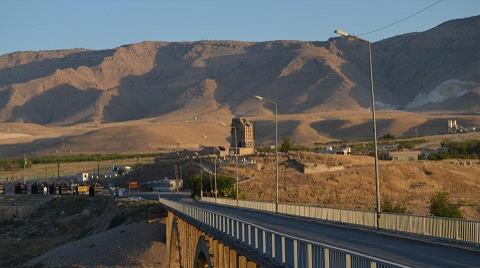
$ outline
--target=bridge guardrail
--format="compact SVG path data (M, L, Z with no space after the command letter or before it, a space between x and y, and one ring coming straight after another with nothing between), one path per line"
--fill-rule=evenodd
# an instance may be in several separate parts
M390 213L383 213L380 215L379 226L380 229L423 235L458 241L462 241L476 244L480 244L480 221L437 217L429 216L421 216ZM376 212L318 207L314 206L279 203L278 212L282 214L304 217L358 225L370 227L376 227ZM271 212L275 212L275 203L270 202L266 202L239 200L238 205L239 207ZM232 206L237 206L237 201L232 199L217 198L217 204ZM202 197L202 201L210 203L215 203L215 198L207 197Z
M407 266L329 245L305 239L298 238L271 230L252 223L218 213L195 207L174 202L160 197L159 201L166 206L188 217L192 220L203 224L230 237L260 254L288 267L342 267L374 268L409 267Z

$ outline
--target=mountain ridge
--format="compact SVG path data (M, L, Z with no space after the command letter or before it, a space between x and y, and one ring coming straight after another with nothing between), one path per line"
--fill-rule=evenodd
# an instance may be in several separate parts
M284 40L257 42L210 40L187 42L148 41L121 46L114 49L90 50L81 48L50 51L8 53L0 56L0 124L29 123L50 127L97 126L145 120L168 125L172 122L216 124L227 121L233 116L240 115L263 119L272 115L273 107L254 100L251 96L260 95L278 102L279 113L288 118L296 116L310 118L309 114L325 114L329 119L331 113L344 114L367 114L370 107L370 84L367 46L362 42L353 42L336 36L325 41L306 41ZM480 108L480 15L468 18L450 21L423 32L409 33L389 38L373 43L373 69L375 81L376 107L388 113L405 111L409 117L416 113L464 113L479 114ZM322 125L311 120L296 119L285 123L285 132L304 140L324 139L326 131L312 126L335 126L334 122ZM413 125L401 127L392 122L393 130L404 131L397 134L410 133ZM347 129L363 122L353 119L336 127ZM425 123L428 119L417 121L413 119L409 122Z

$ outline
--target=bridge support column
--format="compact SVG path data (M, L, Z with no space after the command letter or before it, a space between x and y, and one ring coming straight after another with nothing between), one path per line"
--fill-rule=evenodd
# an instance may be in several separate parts
M239 237L237 229L237 234L233 234L234 226L231 222L224 221L221 225L226 230L230 229L231 236L227 235L225 242L217 239L214 234L207 233L206 230L200 228L181 217L177 216L174 211L168 211L166 222L166 230L167 246L170 250L170 258L169 263L171 268L205 268L209 267L222 268L236 268L240 267L249 268L256 268L257 264L248 257L241 254L235 249L230 247L235 247L235 244L228 244L230 236ZM251 234L255 236L255 244L259 247L258 240L260 235L263 239L262 247L264 251L266 241L265 234L258 234L258 230L256 227ZM220 235L220 239L224 239ZM231 224L230 226L225 224Z

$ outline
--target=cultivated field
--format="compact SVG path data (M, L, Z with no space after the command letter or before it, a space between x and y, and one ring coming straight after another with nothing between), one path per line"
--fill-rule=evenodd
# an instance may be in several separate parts
M60 163L60 176L71 176L73 177L80 173L85 172L92 174L97 172L97 162L93 161L88 161L84 162L64 163ZM27 179L30 180L45 179L46 177L51 178L57 178L57 163L50 163L48 164L34 164L29 168L27 170ZM98 162L101 174L106 173L110 173L113 165L134 166L138 164L147 164L153 162L153 157L144 157L146 158L129 159L107 160ZM23 167L13 169L13 173L11 170L1 171L0 174L0 182L4 181L8 178L23 179L24 175Z

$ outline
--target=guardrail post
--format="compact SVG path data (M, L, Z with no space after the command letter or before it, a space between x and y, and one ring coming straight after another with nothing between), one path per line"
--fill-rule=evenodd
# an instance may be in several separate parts
M252 245L251 240L251 225L248 225L247 228L248 241L248 245Z
M309 268L313 268L313 259L312 244L308 243L307 246L307 267Z
M230 233L230 220L231 219L227 218L225 220L225 225L227 233L228 236Z
M324 248L324 267L330 267L330 257L329 250L328 248Z
M292 267L297 268L298 266L298 244L297 240L294 239L293 242L293 262L294 266Z
M241 233L242 238L241 239L244 244L245 242L245 223L242 222L241 224L242 234Z
M285 263L286 261L286 257L285 242L285 238L283 235L281 238L281 259L282 263Z
M345 267L347 268L351 268L351 256L350 254L346 254L345 257Z
M266 231L264 230L262 230L262 250L263 254L266 254L267 250L266 252Z
M271 246L272 258L275 259L276 255L276 249L275 245L276 243L275 234L273 233L271 233Z
M254 238L255 242L254 240L255 245L255 249L258 249L258 228L256 227L254 227Z
M375 261L371 261L370 264L370 268L377 268L377 265Z

